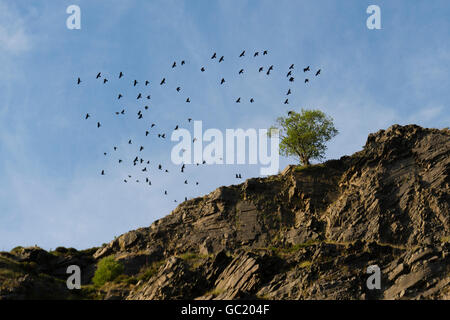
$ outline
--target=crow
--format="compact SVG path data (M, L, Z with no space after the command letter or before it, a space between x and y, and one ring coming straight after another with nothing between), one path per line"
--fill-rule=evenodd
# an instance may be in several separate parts
M203 66L201 69L201 72L204 72L205 70L205 68Z
M108 155L106 154L108 153L104 152L104 156Z
M124 109L119 113L124 114L125 113L125 109Z
M284 103L285 104L289 104L289 102L287 98Z
M181 168L181 172L183 172L184 174L185 164L183 164Z
M288 91L286 95L290 95L291 93L291 89L288 89Z
M184 184L188 184L187 179L186 181L185 179Z
M152 129L155 125L156 124L152 123L151 127Z
M148 110L149 107L147 105L143 107L145 108L143 109Z
M294 77L290 77L289 80L290 82L294 82Z
M241 69L239 72L239 74L242 74L244 71L244 69Z
M190 103L190 98L189 97L186 99L186 103Z
M220 84L223 85L221 84L225 83L225 79L223 78L222 77Z
M291 110L292 111L288 111L288 116L290 116L295 112Z
M164 77L160 83L160 85L163 85L165 83L165 79Z
M188 122L191 122L192 120L192 118L188 118Z
M123 78L123 73L121 71L119 74L119 80L122 76Z
M223 61L224 61L224 56L221 56L220 60L219 58L219 63Z
M136 86L138 82L137 80L134 80L134 86Z
M304 82L306 83L310 81L309 80L307 77Z
M236 103L240 103L240 96L236 101Z
M315 76L318 76L320 74L321 70L320 68L316 73Z
M151 95L148 95L146 98L149 100L150 98L151 100Z
M128 142L128 144L132 144L132 140L130 139Z
M267 49L266 51L265 49L263 52L263 55L267 55L268 53Z
M140 99L142 96L140 92L137 97L137 99Z
M87 119L91 116L87 113L85 117L85 119Z
M100 78L101 76L101 72L99 72L96 77L96 79Z
M310 66L308 66L302 70L305 72L310 71Z
M178 130L179 126L177 124L176 127L175 126L174 130Z
M172 68L176 67L176 62L173 62Z
M255 52L253 56L254 57L258 56L259 54L259 52Z
M97 128L100 128L101 125L100 122L97 122Z
M115 146L113 148L115 152L117 149L117 147Z
M142 172L146 172L147 170L147 168L145 166L143 170L142 168Z
M117 161L120 163L123 161L120 159Z
M290 64L292 65L288 68L290 69L294 69L294 64Z
M105 173L103 169L101 172L101 175L105 175Z
M245 54L245 49L240 55L239 57L243 57Z
M287 77L291 76L292 72L290 71L289 71L286 76Z
M143 115L141 114L139 114L138 119L142 119L143 117Z
M182 89L179 87L177 87L176 90L178 92Z
M162 165L160 163L158 166L159 171L160 170L162 170Z
M140 146L140 150L138 151L141 151L145 148L142 146Z
M150 131L146 131L145 135L148 136L149 132Z
M250 100L250 103L253 103L254 101L254 99L252 97Z
M185 61L183 59L181 62L181 65L184 65L185 63Z
M259 72L262 72L263 71L263 67L260 67L259 70Z
M214 53L211 58L211 59L215 59L216 57L216 53Z
M109 81L105 78L103 82L104 84Z
M122 94L119 94L118 96L118 100L119 99L123 97Z
M150 82L147 80L145 82L145 86L147 86Z
M78 76L77 84L79 85L81 82L81 80Z

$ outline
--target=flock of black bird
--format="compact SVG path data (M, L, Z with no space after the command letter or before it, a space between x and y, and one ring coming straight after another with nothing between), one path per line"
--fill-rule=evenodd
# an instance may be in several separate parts
M133 166L139 166L140 171L144 174L148 173L150 169L150 160L145 160L138 153L131 162ZM295 80L294 72L295 68L294 64L291 64L287 71L286 77L289 83L293 83ZM270 65L265 69L263 65L258 68L258 73L265 72L268 77L274 70L274 65ZM219 64L226 59L223 55L219 57L215 51L209 59L213 60L217 59ZM104 83L102 84L106 84L110 81L105 77L103 77L100 71L94 78ZM132 179L132 175L128 174L122 182L127 183L133 180L137 183L141 182L141 179ZM140 93L136 96L136 100L145 99L150 100L152 95L144 95ZM292 89L288 87L284 104L289 104L289 97L292 93ZM146 138L157 124L152 123L145 133ZM163 168L163 164L158 164L157 169L169 174L168 169ZM147 175L142 182L150 186L153 184ZM117 116L123 115L127 112L124 107L121 111L114 111ZM310 66L303 67L303 74L306 75L311 71ZM144 115L140 109L137 113L137 120L143 119ZM134 79L130 82L134 88L140 83L138 80ZM226 81L224 77L220 77L219 86L225 85ZM157 138L166 139L166 133L158 133ZM158 85L162 86L166 85L166 79L164 76ZM243 75L246 70L241 67L236 74ZM244 50L239 54L238 58L242 58L246 55L246 51ZM253 58L259 57L260 51L253 52ZM121 71L118 75L118 79L124 78L125 74ZM117 101L125 96L121 93L117 93ZM87 112L83 119L88 120L92 116ZM201 66L200 72L207 72L206 66ZM146 88L150 85L150 81L146 80L143 83ZM175 90L179 93L183 90L180 86L176 86ZM97 129L102 127L101 121L96 121ZM171 69L178 67L177 62L173 61ZM315 73L315 77L320 75L322 69L318 69ZM268 50L262 50L262 56L268 55ZM180 60L180 67L186 64L186 60ZM140 145L137 151L141 152L144 150L144 146ZM183 163L180 170L183 174L186 167ZM236 173L235 178L242 179L241 173ZM306 85L310 80L307 76L303 79ZM78 76L77 81L77 86L83 82ZM185 103L191 103L190 97L186 97ZM237 97L235 103L241 103L241 97ZM248 101L254 104L255 100L252 96ZM106 174L104 169L100 171L101 176ZM133 144L132 139L128 139L128 144ZM148 110L149 106L145 105L143 110ZM124 159L117 159L120 165ZM176 125L173 130L178 130L179 125ZM114 145L113 150L117 151L118 147ZM164 195L168 195L167 190L164 190ZM193 118L188 118L187 121L191 122ZM184 184L188 184L188 180L184 180ZM194 185L200 185L197 180ZM193 144L197 140L193 138ZM205 160L200 164L206 164ZM104 152L105 157L108 152ZM199 166L200 162L195 164Z

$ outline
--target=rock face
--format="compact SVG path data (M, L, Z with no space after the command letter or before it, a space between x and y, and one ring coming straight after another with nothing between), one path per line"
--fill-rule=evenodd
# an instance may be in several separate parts
M290 166L277 176L249 179L242 184L219 188L209 195L183 202L169 215L155 222L149 227L128 232L84 258L83 270L89 270L85 283L90 282L97 260L112 255L124 265L125 274L130 281L125 285L116 284L113 293L104 288L96 288L98 297L129 299L400 299L450 299L449 261L450 235L450 130L425 129L414 125L403 126L395 125L370 135L363 150L352 155L306 168ZM53 262L54 257L45 251L32 252L26 251L19 253L2 253L15 262L31 261L47 275L63 278ZM365 283L369 276L366 271L369 265L378 265L381 271L381 289L370 290ZM17 277L15 286L22 294L15 295L0 285L0 298L28 298L26 286ZM65 266L69 258L63 255L60 265ZM0 254L0 271L4 268ZM28 282L38 281L31 275Z

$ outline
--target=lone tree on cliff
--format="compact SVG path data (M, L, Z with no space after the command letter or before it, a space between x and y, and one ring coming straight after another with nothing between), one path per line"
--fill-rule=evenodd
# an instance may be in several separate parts
M287 117L279 117L277 120L277 125L272 127L269 131L269 136L272 129L278 129L280 138L280 154L284 156L297 156L303 166L310 166L310 159L322 159L325 154L326 147L325 143L338 134L338 130L334 126L332 118L328 116L320 110L308 110L302 109L300 113L289 111Z

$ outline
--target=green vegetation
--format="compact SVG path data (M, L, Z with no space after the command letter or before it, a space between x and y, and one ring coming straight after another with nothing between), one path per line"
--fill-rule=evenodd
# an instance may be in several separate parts
M119 262L115 260L113 256L109 256L104 258L100 260L97 266L97 269L94 276L92 280L95 285L100 286L107 282L115 280L119 276L123 273L124 269L123 265Z
M162 261L155 262L150 265L151 266L146 266L141 269L139 273L138 280L142 280L142 281L146 282L152 278L157 273L160 268L165 262L165 260L160 260Z
M280 142L280 154L284 156L293 156L297 157L302 165L306 166L310 166L310 160L315 159L319 160L323 158L325 154L326 147L325 143L338 134L338 130L334 126L333 119L319 110L310 110L302 109L300 113L289 111L287 117L279 117L277 120L277 126L270 127L269 136L272 134L273 130L279 130Z
M443 237L440 239L442 243L446 243L450 242L450 236L445 236L447 237Z

